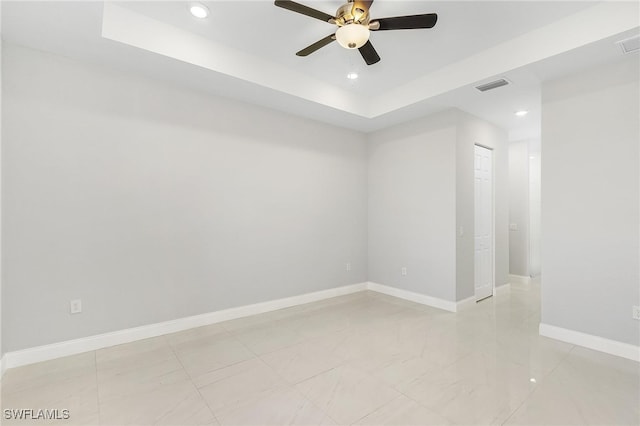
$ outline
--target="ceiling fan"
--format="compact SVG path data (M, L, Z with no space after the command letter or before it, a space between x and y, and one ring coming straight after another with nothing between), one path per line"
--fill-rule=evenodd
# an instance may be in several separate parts
M350 0L338 8L335 17L304 5L288 0L276 0L275 5L282 8L315 18L337 26L338 28L336 32L312 44L296 53L297 56L307 56L312 53L336 40L343 47L347 49L358 49L368 66L380 62L380 58L369 39L370 31L430 28L434 27L437 21L437 14L433 13L384 18L372 20L368 12L374 0Z

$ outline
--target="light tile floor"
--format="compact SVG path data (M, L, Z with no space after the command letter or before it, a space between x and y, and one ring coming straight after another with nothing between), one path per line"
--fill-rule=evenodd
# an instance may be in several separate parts
M519 286L454 314L370 292L364 292L69 357L9 370L2 381L2 408L70 409L71 419L49 423L83 425L330 425L563 424L639 425L640 421L640 364L538 336L539 284L528 286ZM1 424L30 424L23 421L5 421Z

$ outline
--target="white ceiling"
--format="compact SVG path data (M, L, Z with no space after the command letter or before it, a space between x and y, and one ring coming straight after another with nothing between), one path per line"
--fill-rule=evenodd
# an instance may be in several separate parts
M505 127L514 138L534 136L539 129L540 85L543 81L573 72L583 67L622 58L621 52L615 41L638 33L638 2L484 1L462 2L391 1L377 0L371 9L373 18L431 12L439 13L439 23L431 30L388 31L373 33L371 39L383 61L366 67L358 52L344 50L334 43L305 58L296 57L294 52L332 32L332 25L275 7L272 1L205 1L212 13L207 20L197 20L188 13L187 2L118 2L105 5L101 2L2 2L2 33L5 40L118 69L159 78L194 89L234 98L363 131L371 131L449 107L457 107ZM507 76L514 85L483 94L472 88L476 83L490 80L497 76ZM332 15L341 1L300 1ZM520 108L532 111L525 119L516 119L512 113ZM357 71L361 77L354 82L345 78L349 71Z
M191 17L184 2L118 2L118 4L163 22L188 30L235 49L304 73L325 82L354 92L385 91L507 40L586 8L593 3L572 1L544 2L462 2L390 1L378 0L371 8L372 17L381 17L436 12L439 18L437 25L430 30L389 31L373 32L370 38L383 60L373 66L366 66L358 51L348 51L334 43L305 58L295 56L295 52L335 31L335 26L273 6L273 1L205 1L212 13L207 20L198 20ZM314 1L296 0L333 15L343 1ZM345 78L349 71L357 71L361 77L356 84Z

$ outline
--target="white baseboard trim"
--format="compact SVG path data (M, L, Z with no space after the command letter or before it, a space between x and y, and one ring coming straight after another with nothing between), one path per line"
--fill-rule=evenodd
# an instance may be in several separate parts
M531 283L531 277L527 276L523 276L519 275L509 274L509 282L515 284L522 284L526 285Z
M457 311L475 306L477 302L475 294L465 299L456 302L457 307ZM493 296L507 292L511 291L511 284L507 282L494 287L493 290ZM489 298L481 300L487 300L491 298Z
M453 312L457 312L457 303L434 297L388 286L371 282L368 282L367 289L384 294L421 304Z
M547 324L540 323L539 330L540 335L602 352L640 362L640 346L637 346L584 333Z
M369 283L359 283L281 299L244 306L143 326L97 335L6 353L3 358L2 369L7 369L85 352L176 332L220 322L282 309L366 290Z
M455 302L371 282L364 282L286 298L239 307L132 328L16 351L5 353L0 362L0 375L7 369L100 349L126 343L182 331L193 328L277 310L367 290L373 291L452 312L456 312L461 308L475 304L475 296L470 298Z

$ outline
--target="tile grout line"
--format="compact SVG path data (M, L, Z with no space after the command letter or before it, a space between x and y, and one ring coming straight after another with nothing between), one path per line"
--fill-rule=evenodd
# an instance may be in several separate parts
M174 356L178 362L189 379L193 387L196 391L209 410L214 419L218 425L222 425L221 424L216 415L214 411L211 407L206 399L202 394L200 390L194 381L192 376L184 366L177 353L175 349L165 336L163 336L166 343L171 350Z
M339 424L336 420L332 418L326 410L320 407L312 401L297 388L296 385L311 378L306 379L294 384L289 383L289 382L270 366L259 356L256 357L263 363L275 374L290 388L299 395L306 401L314 407L321 411L325 417L329 418L337 424ZM314 377L332 370L339 367L334 367L324 371L313 376Z
M448 421L452 424L456 424L452 421L448 417L436 410L430 407L410 396L405 393L394 386L391 387L403 396L414 402L420 406L429 410L432 411ZM426 373L422 375L419 377L423 377L425 375L430 373ZM376 409L374 412L377 411Z
M246 392L239 394L238 398L228 399L234 403L228 403L225 407L232 407L239 403L242 410L252 410L256 403L264 404L270 398L276 398L285 405L287 400L282 398L290 392L295 392L292 402L300 397L304 403L294 405L296 410L292 417L301 416L300 411L304 409L305 404L309 404L308 409L312 413L317 409L317 416L324 415L324 421L336 421L327 412L326 408L321 408L308 398L300 389L298 385L328 372L344 367L353 368L362 372L369 378L395 391L397 395L387 402L379 406L372 404L375 408L355 421L356 424L369 416L378 417L382 416L388 419L398 419L397 415L409 409L417 413L421 412L420 407L440 416L442 422L451 421L447 415L441 414L442 410L439 406L433 405L437 409L431 408L432 398L424 398L420 393L414 393L410 386L413 381L422 379L434 383L434 378L430 377L437 372L437 362L430 361L432 366L429 371L419 374L415 368L404 369L398 372L392 371L393 375L391 379L385 381L379 373L385 373L384 368L388 365L392 365L396 362L403 362L404 358L424 355L429 346L425 341L420 342L417 353L413 355L413 346L405 348L401 345L403 355L394 358L393 364L377 362L365 365L364 361L358 364L358 360L366 361L379 353L378 346L370 347L366 344L375 336L364 336L365 340L354 343L358 349L369 348L360 356L360 350L353 356L336 356L355 353L344 347L352 333L358 333L366 328L368 334L370 330L383 333L384 340L380 342L396 342L394 335L400 333L412 320L404 320L401 313L413 309L402 305L402 310L393 314L387 315L385 309L379 309L374 305L370 311L368 303L364 308L358 303L359 314L355 317L356 321L352 320L351 315L345 316L341 314L342 310L334 315L338 322L347 325L338 331L334 330L335 326L335 321L326 324L322 322L312 321L296 324L300 320L313 316L316 311L299 312L290 317L278 319L273 323L275 343L271 341L271 335L261 335L260 331L243 336L244 328L237 330L230 330L222 325L219 334L206 335L185 335L182 339L188 339L181 343L180 336L173 345L169 336L162 336L162 342L169 346L171 355L178 361L179 368L186 374L192 387L199 393L191 395L197 399L197 394L205 404L200 406L203 416L206 412L204 406L210 410L212 421L221 422L195 383L195 379L201 375L191 375L184 366L189 364L186 357L184 364L178 355L183 343L201 339L205 343L222 341L232 345L238 344L237 349L239 353L243 347L247 352L241 356L249 356L259 362L253 365L259 369L265 368L271 373L277 377L275 385L271 385L268 389L258 392L255 397L248 398ZM531 327L534 317L540 313L534 311L528 315L524 315L534 301L530 301L526 307L520 301L506 300L506 302L492 307L492 311L480 311L470 316L465 315L463 323L454 323L465 325L487 319L487 326L491 326L493 331L486 332L485 336L494 341L486 345L479 341L471 342L471 352L452 360L449 351L442 350L446 363L442 368L448 368L461 360L476 354L488 358L481 364L486 367L487 361L500 364L497 347L498 341L507 348L516 348L522 344L526 344L524 357L520 357L520 350L508 355L506 359L520 367L531 366L535 360L544 361L545 358L539 359L546 354L546 345L540 349L540 353L534 350L535 339L547 339L538 335ZM549 384L553 385L556 379L567 367L572 365L572 359L579 347L575 345L566 345L562 351L557 351L552 347L548 349L560 356L550 358L553 363L545 362L544 368L537 369L541 376L539 382L531 390L527 389L532 385L526 382L526 386L518 387L525 391L524 398L510 412L506 410L492 411L492 420L498 424L505 425L530 414L527 406L541 397L546 395ZM108 424L108 419L101 419L101 388L99 378L103 376L98 369L100 365L97 360L97 350L93 350L93 355L96 390L97 413L99 424ZM325 356L320 350L322 348L328 352L325 353L335 355L339 364L314 374L301 380L284 380L289 371L293 372L293 378L304 375L328 364L322 361ZM280 365L276 362L273 367L267 363L267 360L280 356L279 350L294 356L294 363L283 364L286 368L275 369ZM286 342L285 346L259 354L248 345L255 346L258 350L268 343L267 348L272 348ZM448 325L449 321L439 322L426 322L424 327L432 327L437 330ZM227 368L248 361L244 360L208 370L207 373ZM402 334L403 338L400 343L404 342L407 337L422 339L422 334L412 337L414 334ZM404 392L409 391L427 403L421 402ZM477 327L463 327L466 335ZM297 369L299 359L303 359L302 370ZM260 322L246 326L250 328L260 327ZM200 351L201 347L195 346L186 349ZM509 359L515 354L519 356L520 360ZM258 391L254 385L251 389L247 387L247 391ZM334 410L332 404L325 404L328 409ZM385 360L384 351L380 353L381 360ZM285 335L279 336L279 326ZM277 410L277 406L271 406L268 410ZM527 341L519 341L522 334ZM54 377L54 383L63 379ZM338 382L344 382L344 378L338 377ZM368 369L368 365L380 366ZM215 362L207 364L214 366L219 363ZM292 340L296 340L294 344L286 343ZM499 371L507 371L498 366ZM216 346L213 353L219 351ZM300 341L295 337L300 334ZM321 315L320 320L327 319ZM510 409L509 404L503 408ZM289 330L296 333L290 335ZM523 391L517 391L521 396ZM314 391L308 394L314 396ZM499 419L506 415L503 421ZM428 417L426 410L423 414ZM420 328L424 326L416 323ZM526 362L529 357L532 361ZM483 328L476 328L480 330L486 330ZM223 345L220 350L225 350ZM216 403L214 398L211 403ZM398 314L398 320L394 320ZM403 402L401 398L407 398ZM383 325L383 329L378 328ZM329 364L334 364L332 360ZM488 370L486 374L491 374ZM220 389L224 392L224 387ZM530 374L535 371L531 370Z
M236 340L241 344L258 359L284 383L289 387L299 394L303 399L319 410L327 417L333 421L338 424L325 410L318 406L310 400L296 388L295 384L291 384L274 369L261 358L261 356L256 353L243 342L238 338L236 336ZM327 371L333 370L335 367L334 368L324 371L313 376L314 377ZM261 355L267 355L276 351L272 351ZM282 348L280 349L285 349L296 345L294 345Z
M298 344L308 342L313 340L313 338L305 339L303 341L290 345L271 351L261 354L263 355L258 354L249 347L238 337L234 336L239 343L241 344L257 358L285 384L296 392L306 401L319 410L327 417L333 421L337 424L337 422L323 409L319 407L298 390L295 385L299 383L291 384L280 374L263 359L262 356L270 354L279 350L286 349L290 348ZM325 372L330 371L336 368L335 367L319 373L313 376L314 377ZM291 329L287 327L291 331L296 331ZM310 378L303 380L304 381Z
M279 350L290 348L298 344L307 343L314 340L314 338L309 338L295 344L287 346L259 355L249 347L238 337L234 335L237 341L243 345L247 350L254 354L256 358L260 360L266 367L280 378L284 383L295 391L313 406L322 412L326 417L330 419L338 425L341 424L328 414L326 410L318 406L305 395L297 389L296 385L303 382L311 379L328 372L344 366L348 364L348 360L345 360L339 365L317 373L312 376L293 384L289 383L286 379L262 359L262 356L270 354ZM349 325L339 331L343 331L353 327L353 325ZM319 338L332 332L329 332L315 338ZM368 412L363 418L370 414ZM377 409L372 411L372 412L377 411ZM356 422L360 420L359 418Z
M94 357L95 374L96 382L96 397L98 416L98 424L100 425L102 424L101 415L100 391L100 390L98 378L98 370L97 351L95 350L93 351Z
M525 398L509 415L500 425L505 425L515 414L532 396L539 388L537 385L534 389L529 392ZM550 371L542 377L542 382L539 384L542 385L545 379L549 377L566 359L576 346L572 344L572 346L566 353Z

